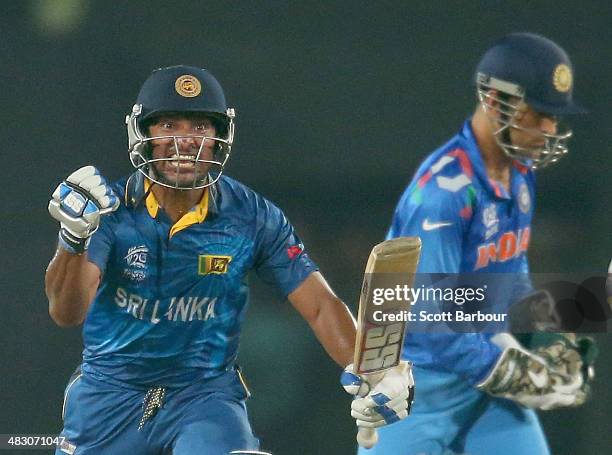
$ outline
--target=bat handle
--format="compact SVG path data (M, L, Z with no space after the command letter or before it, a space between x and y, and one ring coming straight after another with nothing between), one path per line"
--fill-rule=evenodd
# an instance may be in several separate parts
M359 427L356 439L359 445L364 448L369 449L373 447L378 441L378 436L377 432L375 428ZM370 386L370 391L384 376L386 371L381 371L381 372L366 374L363 375L364 379L368 382Z
M377 443L378 439L378 434L375 428L370 428L360 427L358 431L356 439L359 445L365 449L369 449L373 447Z

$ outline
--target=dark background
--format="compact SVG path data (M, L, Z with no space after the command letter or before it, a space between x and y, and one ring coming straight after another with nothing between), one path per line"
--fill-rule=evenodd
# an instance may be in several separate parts
M611 255L610 166L610 85L612 81L612 5L607 1L359 2L131 1L43 0L1 3L0 28L2 107L2 286L0 394L0 433L54 433L59 431L63 388L81 353L80 329L58 329L48 317L43 287L44 270L54 250L57 227L45 211L48 199L59 180L81 165L94 164L111 180L130 172L123 119L131 107L142 82L154 67L185 63L209 68L223 84L230 104L237 109L237 140L227 173L259 191L284 209L334 289L354 310L363 268L371 246L382 239L397 199L423 157L457 131L476 103L471 74L480 55L494 39L510 31L537 31L559 42L574 59L576 95L591 110L590 115L571 120L575 131L570 155L557 165L539 173L537 209L530 259L533 271L604 273ZM241 360L254 393L249 406L253 426L266 448L277 454L352 454L355 428L348 412L350 400L338 386L339 368L329 360L298 315L271 289L256 283L242 341ZM581 408L541 414L554 454L595 454L609 450L611 336L598 335L602 350L593 400Z

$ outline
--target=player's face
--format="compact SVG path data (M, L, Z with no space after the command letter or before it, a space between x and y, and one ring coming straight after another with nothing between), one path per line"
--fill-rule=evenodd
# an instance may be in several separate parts
M521 102L514 117L514 127L510 129L510 136L512 144L521 148L533 150L532 154L538 155L540 150L542 150L546 144L546 135L553 135L557 133L558 123L558 119L553 116L542 113L536 111L525 103ZM536 156L531 157L538 158Z
M149 127L149 136L153 138L158 137L150 142L152 149L152 159L161 161L152 161L157 175L161 180L170 185L189 186L195 181L203 179L211 167L211 163L205 161L213 161L216 142L211 139L216 136L216 130L213 122L208 116L192 116L186 117L179 114L169 114L158 117Z

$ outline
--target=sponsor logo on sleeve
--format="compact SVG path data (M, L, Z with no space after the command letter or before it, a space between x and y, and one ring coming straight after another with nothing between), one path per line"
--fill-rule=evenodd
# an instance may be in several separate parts
M304 247L301 243L296 245L292 245L287 248L287 254L290 260L291 259L295 259L298 255L302 253Z

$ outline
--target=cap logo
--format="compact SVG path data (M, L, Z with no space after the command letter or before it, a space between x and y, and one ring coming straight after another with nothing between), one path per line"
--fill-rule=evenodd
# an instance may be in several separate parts
M175 88L178 94L184 97L193 97L198 96L201 92L201 84L199 80L194 76L190 75L183 75L178 77L175 83Z
M572 73L570 69L567 65L563 64L558 64L554 71L553 78L553 84L556 90L562 93L566 93L571 89L573 80Z

